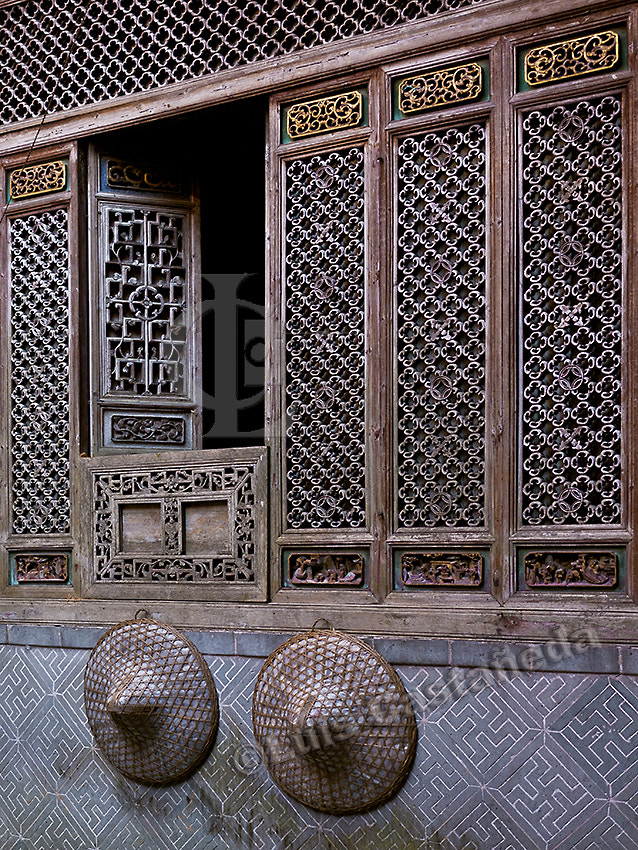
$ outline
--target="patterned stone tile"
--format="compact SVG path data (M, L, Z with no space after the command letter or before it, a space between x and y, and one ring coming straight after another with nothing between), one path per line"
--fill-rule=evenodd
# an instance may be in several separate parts
M638 831L636 827L636 812L635 807L623 812L622 807L612 803L597 816L587 820L583 819L576 824L572 833L566 837L561 844L556 844L556 850L596 850L600 848L606 850L638 850Z
M537 728L546 729L551 723L553 718L562 714L587 689L596 678L595 676L569 673L560 674L519 672L509 681L501 686L512 694L512 704L526 705L526 710L530 717L534 719Z
M440 764L450 766L470 785L478 786L489 780L503 762L511 760L526 745L541 733L541 729L536 713L529 708L529 699L517 699L518 694L514 689L505 685L490 685L475 693L467 692L456 698L451 697L446 703L426 715L420 729L421 746L436 755ZM440 679L440 684L447 685L450 693L454 693L455 681L451 673Z
M638 761L638 694L618 679L602 677L593 682L586 692L562 714L554 719L552 728L557 734L557 741L584 770L600 777L604 783L608 783L611 796L616 796L630 786L636 789L636 765Z
M509 850L537 850L542 846L536 842L531 834L527 834L517 820L501 810L496 802L483 789L478 789L473 797L468 800L434 831L429 834L429 847L445 850Z
M6 749L0 764L0 822L4 824L12 835L26 834L41 807L46 806L47 800L47 790L24 745L18 742Z
M580 821L599 816L600 811L606 804L606 792L597 779L586 771L563 751L554 746L551 737L547 744L543 743L543 736L539 736L522 750L491 779L489 790L500 811L507 813L529 837L542 847L557 847Z
M89 847L92 842L93 837L87 829L84 819L77 819L74 815L73 810L67 808L65 800L54 795L48 794L44 805L37 808L33 819L24 833L33 850L75 850L88 840Z
M449 682L449 669L399 667L419 721L419 741L414 769L396 798L376 811L343 819L314 812L278 791L253 745L251 713L254 684L264 659L207 656L220 695L221 717L216 747L202 767L185 782L165 788L149 788L127 780L108 764L93 742L83 710L83 673L88 651L0 646L0 847L4 850L285 850L473 850L638 850L635 821L638 799L637 725L638 681L628 676L608 677L577 674L520 673L503 682L446 701L437 707L428 704L427 686Z
M447 742L444 747L437 746L438 739L433 742L430 725L426 724L420 732L420 737L413 769L404 786L400 791L394 803L386 804L385 808L391 813L398 811L403 816L407 811L423 828L423 836L429 831L436 830L455 813L476 797L479 785L476 781L470 781L466 772L458 769L457 765L447 758Z
M414 850L424 850L428 847L425 825L408 810L401 811L392 807L385 812L385 817L380 817L380 813L372 813L376 816L367 821L365 817L341 819L332 826L323 828L321 833L325 843L318 846L338 850L348 850L354 848L365 850L393 850L398 847ZM309 850L313 845L307 845Z

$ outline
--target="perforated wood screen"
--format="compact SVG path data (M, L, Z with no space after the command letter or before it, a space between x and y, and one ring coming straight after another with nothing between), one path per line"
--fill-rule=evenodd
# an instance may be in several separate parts
M0 28L3 34L0 61L5 92L0 113L0 123L9 123L152 89L292 53L448 11L483 3L489 0L424 0L404 3L392 0L371 3L365 0L331 2L307 0L269 0L242 4L223 0L143 0L135 3L125 0L79 4L71 0L39 0L35 2L21 2L0 11Z

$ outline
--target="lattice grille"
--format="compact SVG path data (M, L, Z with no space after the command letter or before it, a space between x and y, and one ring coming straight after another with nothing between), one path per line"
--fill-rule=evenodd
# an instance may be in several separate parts
M151 396L182 395L184 380L184 351L186 343L186 260L184 256L184 216L164 211L105 207L102 214L107 216L108 246L104 246L104 293L106 351L106 391L115 394Z
M622 301L622 228L621 97L606 97L528 112L523 121L522 332L523 413L522 418L523 524L612 523L620 522Z
M260 506L256 491L258 470L256 463L238 464L221 465L140 471L93 472L91 496L94 514L93 543L93 563L95 580L101 582L202 582L246 584L255 582ZM232 526L232 552L215 537L209 513L204 550L193 555L184 539L184 505L193 504L193 499L204 506L212 504L215 496L219 499L224 498L232 503L229 514L226 502L221 502ZM162 516L157 534L150 547L130 555L122 551L123 523L121 516L122 505L130 504L132 497L135 505L161 506Z
M10 225L11 326L11 437L12 531L19 534L68 533L70 529L69 424L69 263L67 211L60 209L13 219Z
M287 166L286 211L286 260L287 440L288 524L294 528L360 527L365 525L364 458L365 451L364 228L364 154L360 147L291 161Z
M1 124L95 103L283 55L452 10L485 3L490 0L423 0L404 3L397 0L271 0L241 4L222 0L113 0L80 4L73 0L41 0L19 3L0 11L0 28L3 34L0 62L5 93L0 114Z
M398 491L399 525L410 527L480 526L484 524L485 430L485 228L486 206L485 165L485 129L474 125L410 136L399 143L397 168L399 177L397 271L398 293Z

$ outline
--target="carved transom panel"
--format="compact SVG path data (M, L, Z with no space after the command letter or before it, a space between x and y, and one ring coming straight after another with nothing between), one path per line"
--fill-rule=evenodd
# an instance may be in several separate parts
M404 79L400 82L398 90L398 103L400 111L407 114L477 99L483 92L483 74L481 66L475 62L425 73Z
M524 525L620 523L621 507L622 223L621 98L611 96L530 111L523 117L522 224L522 434L522 520Z
M103 165L105 169L106 188L141 192L158 192L164 194L179 194L182 190L182 183L178 170L174 169L146 166L119 160L108 159Z
M285 247L286 303L285 335L286 351L286 447L287 523L290 528L355 528L365 526L365 435L364 170L364 151L359 147L288 161L286 169L286 234Z
M110 420L112 444L120 444L154 443L160 445L184 445L186 437L186 423L184 417L172 416L164 416L113 414Z
M12 532L18 534L61 534L70 532L69 419L69 271L68 218L66 210L59 209L13 219L10 223L11 356L10 361L11 394L10 405L11 518Z
M483 558L480 553L472 552L407 552L400 555L401 577L403 585L410 587L426 586L477 587L481 585L483 578Z
M69 556L65 553L22 553L12 556L14 567L14 577L17 584L47 582L66 582L69 577Z
M106 220L108 243L102 246L102 277L103 333L105 337L105 391L111 395L144 396L183 396L185 391L185 361L188 314L185 245L185 216L173 212L135 207L116 207L102 206L102 215Z
M397 157L398 191L396 268L397 284L397 367L398 421L397 426L398 510L400 527L435 527L484 526L485 522L485 370L486 238L485 127L475 124L410 136L399 142Z
M328 96L318 99L293 104L286 109L286 129L290 139L294 139L321 134L341 129L358 126L363 116L363 97L361 91L352 91L337 95Z
M92 543L94 581L101 582L190 582L252 584L255 580L257 550L261 545L256 536L263 534L263 503L258 494L259 478L263 473L260 459L262 452L255 452L251 461L213 461L174 468L144 469L144 456L139 456L139 469L91 470L91 497L93 506Z
M49 162L21 167L13 170L9 173L9 193L10 201L15 201L30 197L64 190L67 186L67 162L63 160L58 160Z
M297 552L287 555L287 581L294 586L350 587L357 587L362 585L364 581L364 559L361 555L353 553L318 553Z
M618 34L612 30L563 41L531 49L525 56L524 67L525 82L530 86L560 82L565 79L611 70L617 65L620 59L620 46Z

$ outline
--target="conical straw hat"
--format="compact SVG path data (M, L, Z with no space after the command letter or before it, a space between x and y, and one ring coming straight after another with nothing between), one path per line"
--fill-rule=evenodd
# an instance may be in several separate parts
M283 791L312 808L335 814L360 812L383 803L396 793L409 773L416 749L416 725L410 700L399 677L382 656L362 641L334 630L314 629L288 640L268 657L258 677L253 698L253 723L256 740L272 778Z
M186 777L204 760L213 744L218 725L218 699L213 679L205 661L195 646L176 630L151 619L142 618L120 623L105 634L94 648L86 667L84 687L85 708L90 727L105 756L125 776L146 784L167 784Z

